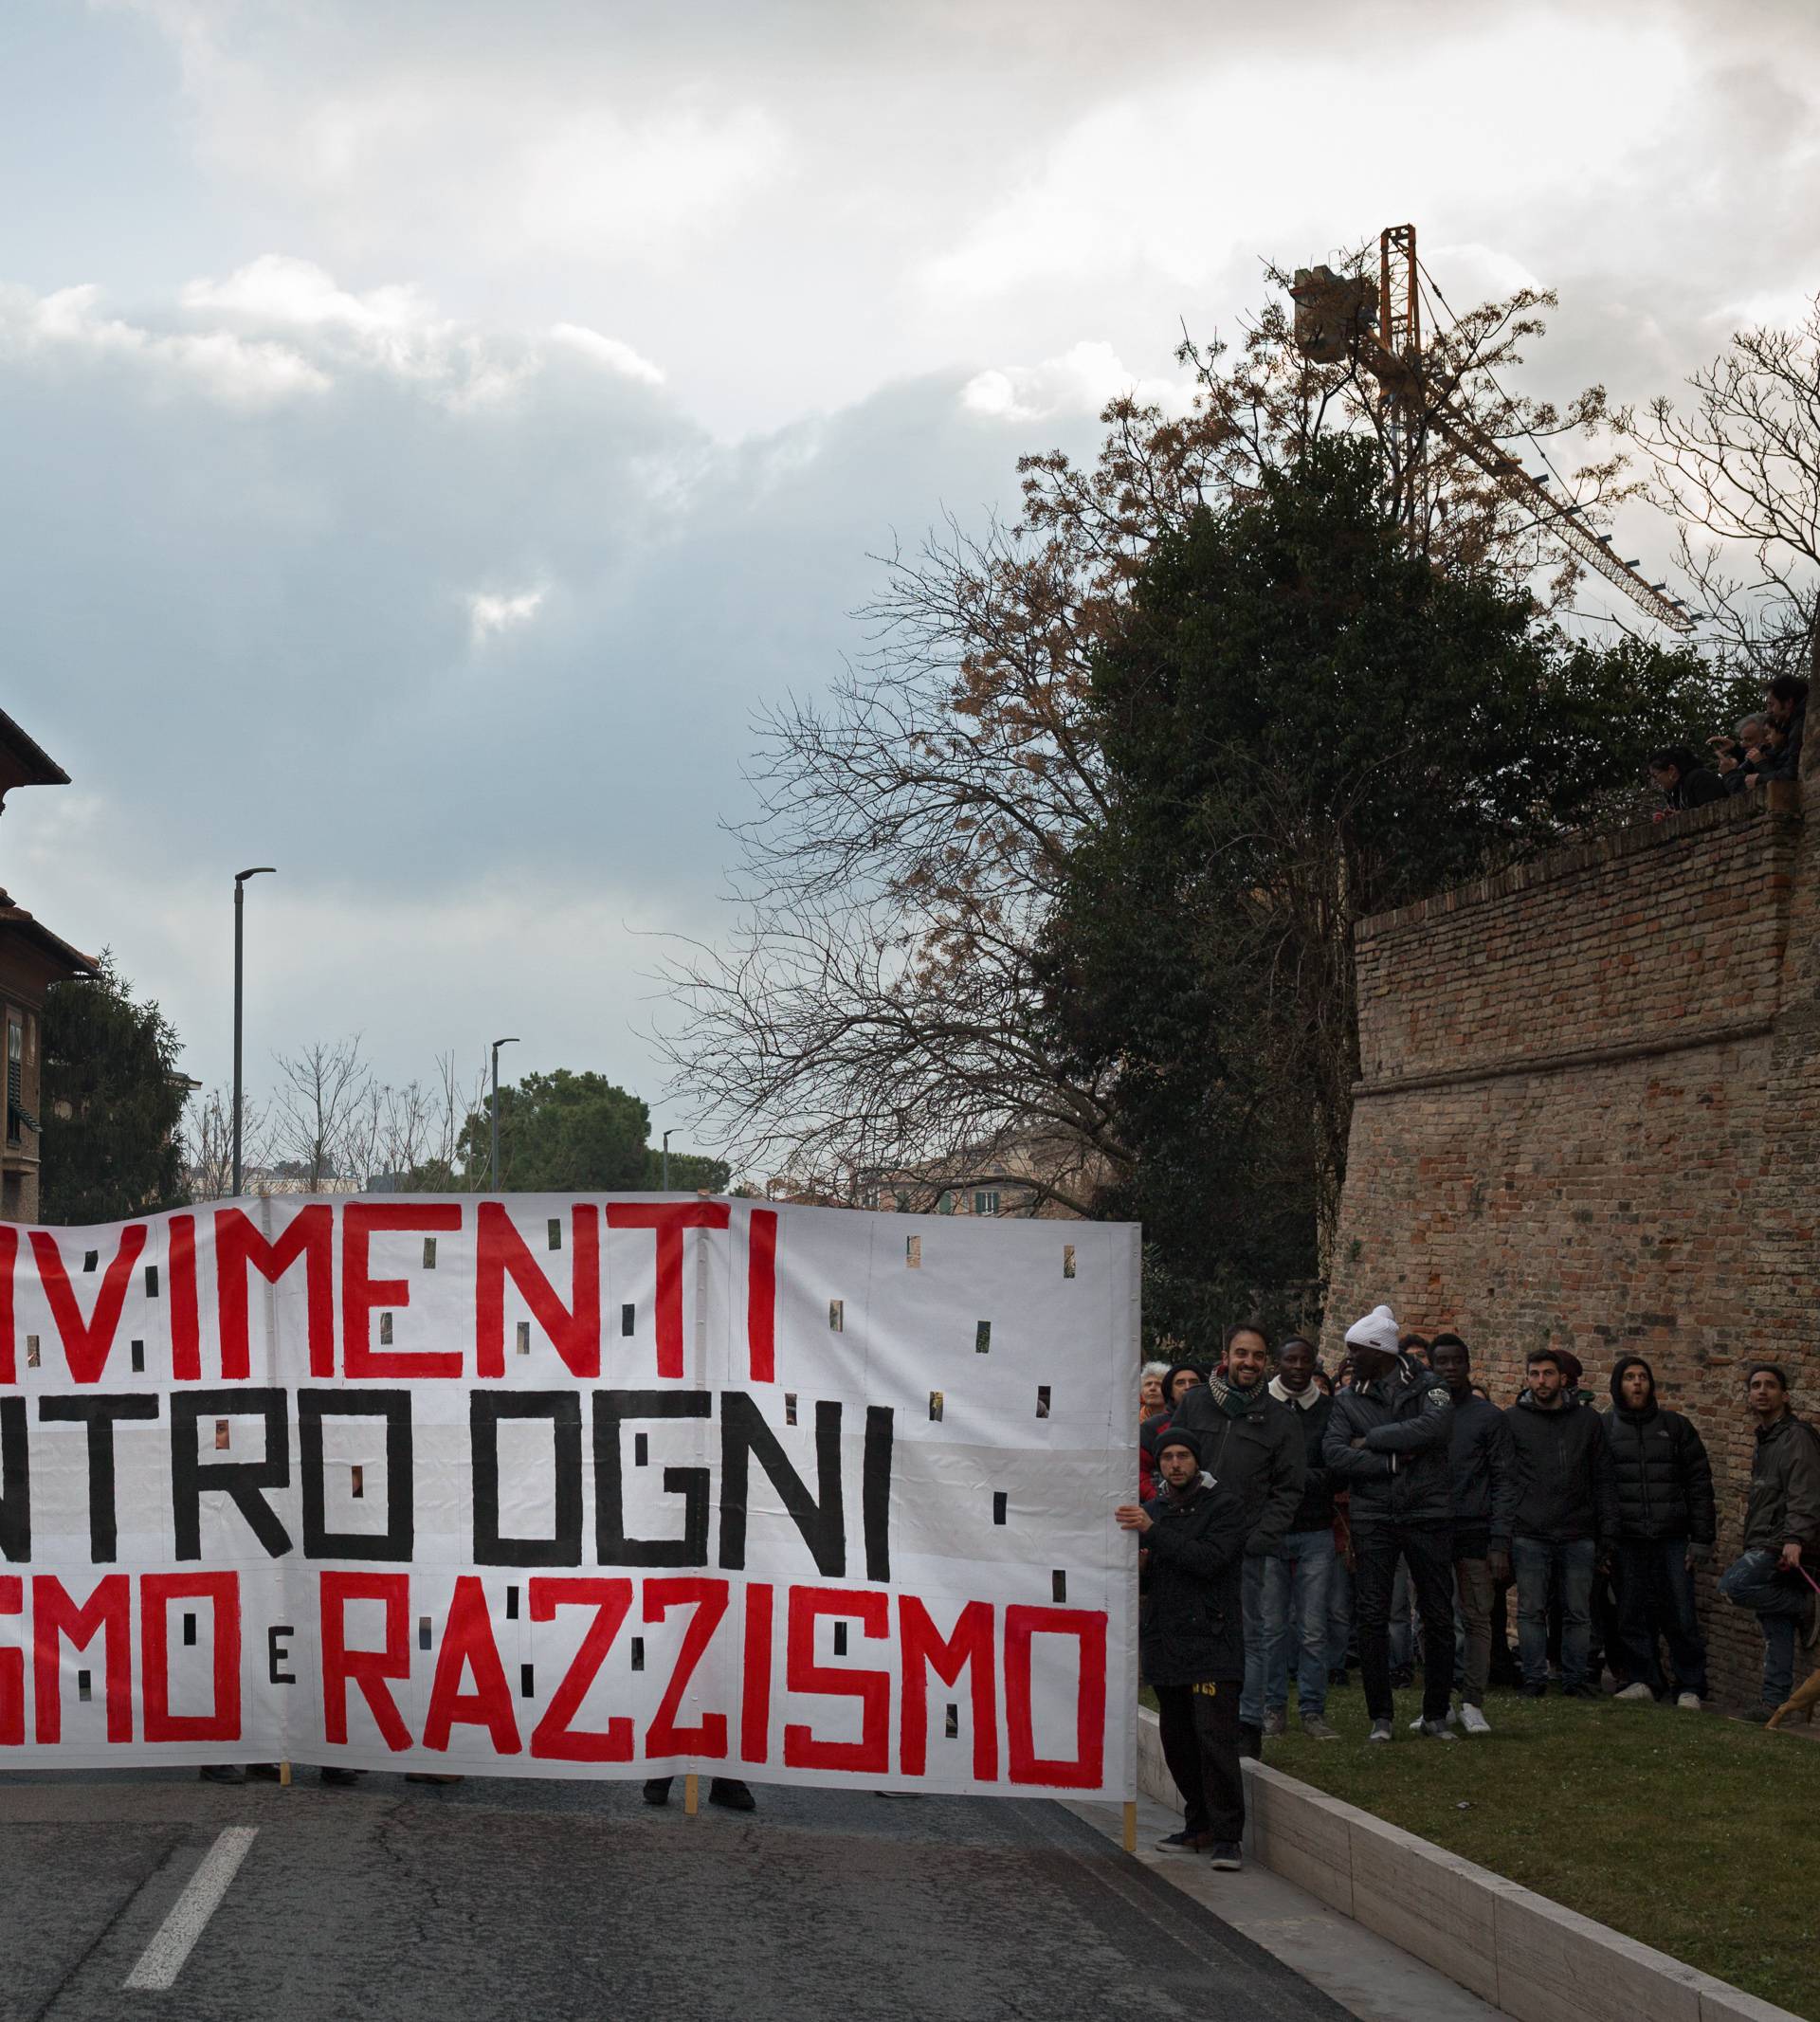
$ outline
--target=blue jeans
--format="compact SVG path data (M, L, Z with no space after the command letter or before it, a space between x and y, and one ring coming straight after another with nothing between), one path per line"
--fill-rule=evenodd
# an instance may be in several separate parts
M1804 1615L1810 1590L1797 1578L1778 1578L1779 1552L1765 1547L1747 1551L1720 1576L1717 1589L1729 1602L1756 1613L1765 1643L1761 1695L1764 1705L1781 1705L1793 1692L1796 1629Z
M1263 1599L1266 1565L1270 1562L1265 1556L1247 1554L1244 1560L1242 1599L1245 1663L1239 1714L1240 1724L1261 1729L1264 1710L1265 1644Z
M1512 1555L1519 1600L1519 1658L1525 1686L1545 1686L1547 1679L1547 1618L1552 1580L1558 1574L1562 1612L1561 1663L1563 1689L1571 1690L1587 1685L1591 1627L1591 1595L1596 1557L1595 1540L1586 1539L1558 1542L1518 1536L1513 1541Z
M1292 1652L1296 1655L1299 1712L1303 1719L1323 1715L1327 1686L1327 1619L1329 1592L1336 1553L1331 1525L1287 1535L1280 1556L1265 1561L1262 1597L1265 1708L1275 1714L1286 1710Z
M1687 1567L1688 1539L1623 1539L1618 1546L1618 1638L1630 1681L1647 1684L1659 1696L1665 1688L1657 1640L1666 1641L1679 1689L1707 1697L1706 1652L1698 1619L1694 1576Z

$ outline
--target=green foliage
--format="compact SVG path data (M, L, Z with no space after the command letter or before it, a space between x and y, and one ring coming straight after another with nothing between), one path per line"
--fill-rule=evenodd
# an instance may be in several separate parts
M181 1043L155 1002L139 1003L106 952L98 977L56 983L47 993L41 1023L43 1044L40 1122L43 1126L40 1214L48 1224L80 1225L118 1220L179 1205L187 1199L176 1136L188 1091L176 1073Z
M558 1069L547 1074L529 1073L517 1084L500 1088L501 1191L640 1191L646 1185L648 1116L646 1103L595 1073ZM490 1109L485 1103L468 1119L462 1139L466 1169L478 1177L486 1175L490 1141Z
M723 1195L729 1188L730 1168L727 1162L703 1155L672 1150L669 1155L669 1188L673 1193L704 1191ZM645 1186L647 1191L656 1191L662 1186L664 1162L661 1148L654 1147L647 1150Z
M1290 469L1265 473L1254 501L1195 515L1154 545L1118 627L1092 664L1092 718L1106 765L1105 818L1072 853L1065 891L1040 960L1056 1039L1082 1072L1115 1069L1117 1125L1136 1171L1103 1209L1143 1220L1149 1246L1146 1326L1194 1342L1265 1294L1291 1319L1323 1271L1344 1165L1357 1053L1352 944L1355 921L1509 862L1636 806L1641 765L1654 746L1692 741L1724 708L1699 661L1629 640L1610 648L1568 639L1520 591L1415 556L1382 506L1383 476L1371 445L1333 439L1313 443Z

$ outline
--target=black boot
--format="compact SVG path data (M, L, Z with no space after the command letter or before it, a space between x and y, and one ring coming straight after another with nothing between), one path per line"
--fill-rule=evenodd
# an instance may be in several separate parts
M734 1811L750 1813L755 1810L755 1801L745 1781L724 1777L713 1777L709 1783L708 1801L712 1804Z
M1263 1736L1261 1727L1255 1723L1241 1721L1239 1725L1239 1751L1241 1756L1256 1760L1263 1760Z
M669 1776L660 1776L646 1780L643 1786L643 1799L647 1805L662 1807L667 1804L673 1778Z

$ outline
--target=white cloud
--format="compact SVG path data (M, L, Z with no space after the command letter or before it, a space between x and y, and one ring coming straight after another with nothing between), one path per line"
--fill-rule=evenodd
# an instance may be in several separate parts
M605 335L586 326L565 321L553 325L548 335L555 341L578 352L608 370L653 385L664 384L665 374L660 367L624 341Z
M264 326L318 327L335 324L364 333L400 332L434 323L428 305L413 287L385 285L359 296L338 287L327 271L312 262L273 253L260 256L221 282L206 278L191 281L181 291L182 305L191 310L224 312Z
M515 594L501 594L494 592L469 592L466 598L470 618L470 640L477 649L493 637L529 623L543 604L546 591L540 587Z
M1061 414L1095 415L1114 398L1129 393L1145 405L1155 405L1171 414L1185 414L1192 402L1193 387L1186 381L1138 377L1124 366L1109 343L1083 339L1065 353L1034 365L990 368L977 373L961 389L961 404L968 411L987 418L1023 424Z

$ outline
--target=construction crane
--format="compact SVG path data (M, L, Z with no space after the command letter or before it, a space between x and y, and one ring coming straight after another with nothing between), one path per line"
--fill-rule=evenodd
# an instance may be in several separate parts
M1411 490L1419 495L1422 441L1430 429L1483 471L1508 496L1529 505L1552 537L1611 582L1647 613L1675 632L1692 632L1696 616L1662 584L1650 584L1634 562L1616 556L1610 537L1597 534L1586 523L1576 503L1551 497L1548 479L1534 475L1448 397L1427 383L1423 372L1420 285L1414 225L1388 227L1380 235L1379 277L1337 275L1326 265L1297 269L1292 287L1297 348L1314 363L1339 363L1355 358L1382 388L1385 428L1402 465L1415 472Z

